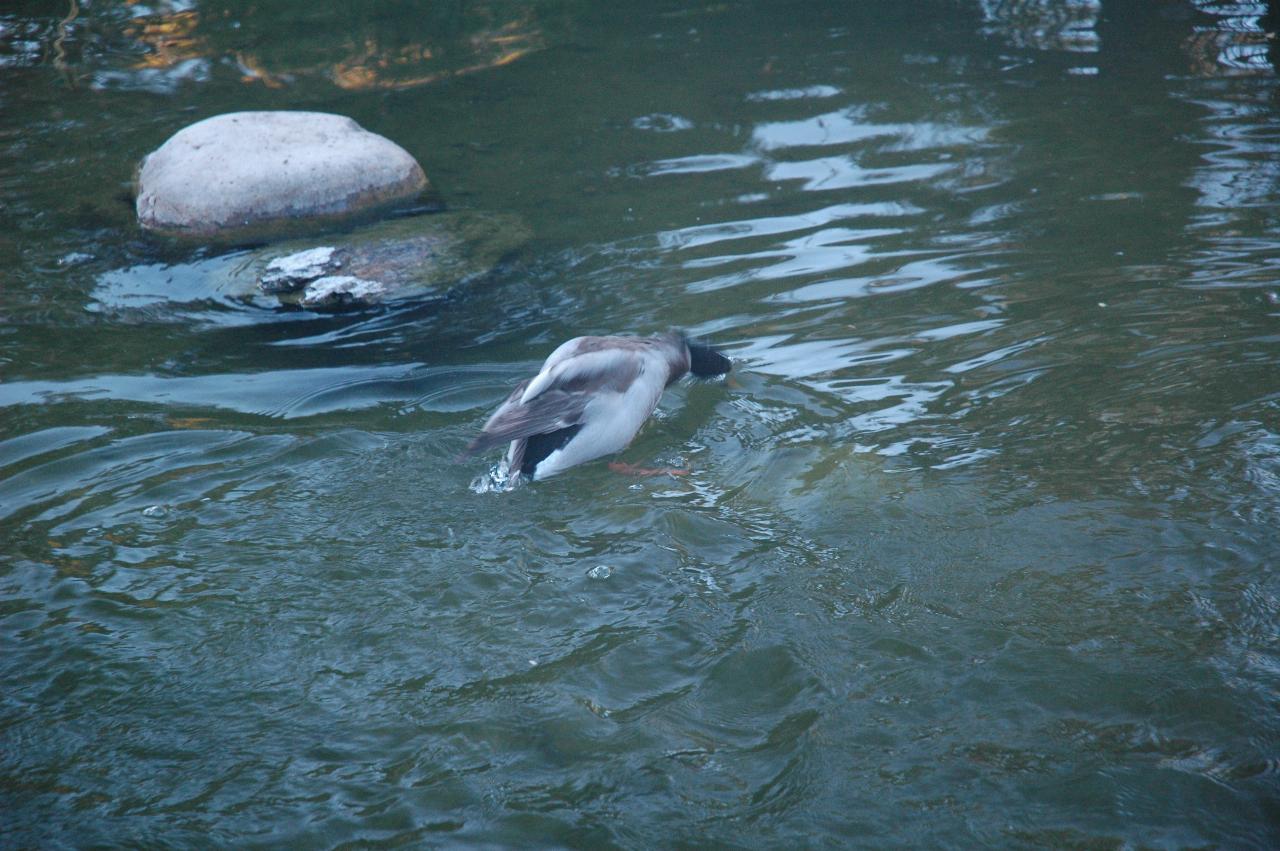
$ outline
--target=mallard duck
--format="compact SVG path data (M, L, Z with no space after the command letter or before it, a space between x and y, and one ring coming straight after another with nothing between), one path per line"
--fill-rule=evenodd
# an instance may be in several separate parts
M646 338L614 336L583 336L566 341L552 352L537 375L518 384L485 424L481 432L468 446L467 455L509 442L501 472L511 479L521 475L539 481L572 467L626 449L656 407L665 387L689 372L702 377L721 375L731 370L731 360L710 347L692 342L680 332L670 332Z

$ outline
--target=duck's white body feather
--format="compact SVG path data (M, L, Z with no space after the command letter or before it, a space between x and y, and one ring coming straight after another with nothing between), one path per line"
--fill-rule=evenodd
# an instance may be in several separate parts
M549 356L536 376L517 386L503 404L494 412L469 448L472 452L509 441L504 465L507 476L529 475L539 481L577 465L626 449L656 407L666 386L690 370L690 347L682 335L672 333L649 338L617 337L577 337L562 344Z
M563 447L553 451L535 466L532 478L537 481L555 475L571 467L623 450L629 445L656 408L666 384L666 371L654 365L641 365L635 377L624 389L602 389L593 394L586 403L578 423L582 427ZM526 450L516 445L521 441L513 441L507 456L508 473L512 471L513 456ZM571 371L566 373L566 379L572 375Z

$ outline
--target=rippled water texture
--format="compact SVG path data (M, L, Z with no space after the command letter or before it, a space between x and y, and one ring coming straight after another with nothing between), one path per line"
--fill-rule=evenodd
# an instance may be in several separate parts
M654 3L256 4L227 0L68 3L25 0L0 12L0 843L3 847L439 845L577 847L1267 847L1280 841L1280 588L1274 568L1280 522L1280 120L1267 5L1196 2ZM521 215L536 236L518 256L448 299L335 318L241 303L213 284L240 253L159 243L133 228L128 185L135 161L180 127L209 114L245 108L312 108L349 115L414 153L449 206ZM627 478L597 463L507 494L468 488L497 457L457 459L493 407L562 340L581 333L650 333L679 324L734 356L732 380L679 383L621 461L688 467L689 477Z

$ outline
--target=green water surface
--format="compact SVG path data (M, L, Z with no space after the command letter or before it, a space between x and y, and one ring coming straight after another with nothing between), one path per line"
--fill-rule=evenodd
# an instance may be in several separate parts
M1269 847L1280 842L1280 114L1267 4L1157 0L846 2L107 2L25 0L0 8L0 847L32 847ZM230 249L165 243L134 227L129 185L136 161L186 124L223 111L284 108L340 112L409 149L450 208L519 215L534 236L519 255L449 299L334 317L243 304L203 284ZM688 477L628 478L597 462L511 493L474 492L495 457L457 459L494 406L562 340L583 333L651 333L674 325L706 337L736 359L732 381L677 384L622 461L689 468Z

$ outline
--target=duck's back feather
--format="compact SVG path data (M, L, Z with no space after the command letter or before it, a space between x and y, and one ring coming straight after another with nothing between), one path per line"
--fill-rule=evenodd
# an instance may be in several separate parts
M581 392L598 392L605 389L622 390L631 382L642 368L642 356L636 349L616 347L593 347L591 343L608 338L583 337L572 340L558 348L547 360L539 374L530 381L520 397L520 401L526 404L546 392L557 388Z

